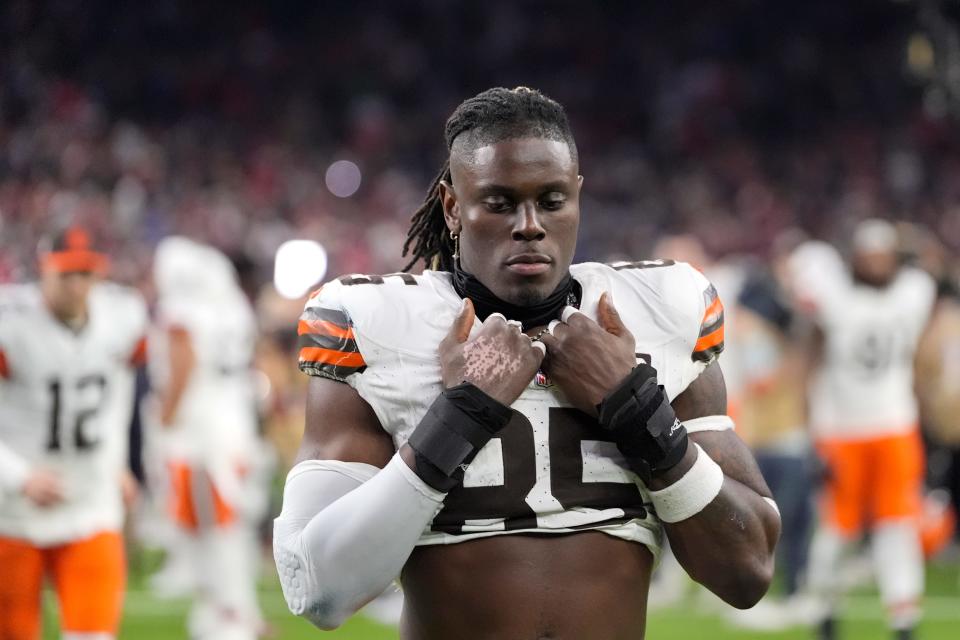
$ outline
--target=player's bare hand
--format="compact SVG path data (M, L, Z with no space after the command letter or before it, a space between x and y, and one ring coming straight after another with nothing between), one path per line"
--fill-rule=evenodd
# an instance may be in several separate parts
M59 503L65 498L63 485L60 476L52 470L44 468L36 468L30 472L22 488L22 493L35 504L40 507L50 507Z
M519 323L506 321L501 314L493 314L486 319L477 333L471 339L470 334L475 318L475 312L472 302L466 299L448 334L439 346L439 353L444 387L449 388L468 381L502 404L510 405L517 399L537 371L544 356L544 345L538 341L533 341L521 331Z
M597 415L596 407L610 392L620 384L636 365L635 339L623 323L609 296L606 292L601 295L598 308L598 323L570 307L564 310L563 321L553 324L552 330L541 337L547 348L544 370L553 382L559 386L573 405L591 415Z

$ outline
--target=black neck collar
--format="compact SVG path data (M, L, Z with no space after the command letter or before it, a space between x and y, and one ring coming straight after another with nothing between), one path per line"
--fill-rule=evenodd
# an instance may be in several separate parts
M524 330L548 324L551 320L559 319L562 309L567 305L579 307L582 292L581 285L567 273L553 292L541 302L533 305L515 305L499 298L474 276L461 269L457 262L452 273L452 283L455 290L462 298L470 298L474 305L477 315L482 322L492 313L501 313L508 319L522 322Z

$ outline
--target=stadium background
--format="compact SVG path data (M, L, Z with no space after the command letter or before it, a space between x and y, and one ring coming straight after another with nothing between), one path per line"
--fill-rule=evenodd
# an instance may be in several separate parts
M393 272L404 266L399 253L409 220L443 158L442 122L460 100L490 86L530 85L566 105L578 139L585 187L578 259L646 258L657 239L668 233L693 232L713 255L747 254L762 262L780 232L797 226L820 238L838 241L858 219L876 215L921 224L951 252L960 248L960 154L955 117L960 106L960 47L954 3L900 1L776 3L754 2L484 2L204 3L168 0L146 3L10 0L0 10L0 282L28 280L35 275L35 247L42 234L70 219L82 220L107 241L115 279L147 288L152 246L175 232L210 242L233 256L257 305L265 340L263 367L274 367L267 426L284 462L299 436L301 382L288 355L299 302L284 301L272 288L274 255L281 242L294 238L316 239L327 249L330 274ZM185 603L155 600L144 588L144 577L157 558L136 549L123 638L181 638ZM933 564L924 638L948 638L959 621L956 563ZM717 623L719 616L668 609L651 615L650 636L659 638L755 637ZM282 599L267 568L262 603L282 638L311 637L310 626L285 614ZM882 610L870 590L852 598L851 637L882 637ZM388 638L393 633L356 619L332 638ZM798 631L756 637L802 638L809 632Z

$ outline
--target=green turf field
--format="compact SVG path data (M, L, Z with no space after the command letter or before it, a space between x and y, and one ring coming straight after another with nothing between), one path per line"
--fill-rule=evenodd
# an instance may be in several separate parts
M647 637L653 640L800 640L814 637L808 629L800 628L774 633L749 632L733 627L719 615L700 612L693 598L683 605L655 612L650 615ZM121 640L185 639L184 620L188 606L186 601L158 600L142 588L142 580L134 578L126 602L125 615L120 635ZM288 614L277 584L273 581L266 581L261 592L261 602L266 615L276 630L278 639L328 638L332 640L385 640L398 638L395 631L357 616L335 632L321 632L307 623ZM958 566L952 565L933 567L928 571L928 600L926 605L927 617L920 630L919 640L957 640L960 636L960 593L958 589ZM842 640L883 640L889 637L885 630L882 609L874 591L864 590L853 594L844 601L847 615L841 626ZM48 607L44 640L55 640L57 636L52 605Z

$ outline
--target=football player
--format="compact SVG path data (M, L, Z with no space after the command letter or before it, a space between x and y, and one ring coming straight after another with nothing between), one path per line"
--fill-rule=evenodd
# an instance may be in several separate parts
M123 517L122 485L124 481L127 439L134 397L133 368L143 360L147 312L141 296L133 290L98 280L108 264L104 254L95 249L86 230L73 226L40 249L40 284L20 286L0 292L0 486L0 565L4 570L0 588L0 637L4 640L36 640L40 633L41 582L46 574L58 595L63 638L70 640L114 638L120 618L125 582L125 561L121 529Z
M300 368L312 376L300 460L287 477L282 513L275 523L275 556L289 608L323 628L334 628L399 576L406 596L400 634L405 638L636 638L644 635L649 579L664 533L687 572L732 604L749 608L768 588L780 517L749 453L730 428L721 371L715 361L723 342L723 308L708 280L688 265L669 261L571 265L576 244L581 183L574 140L563 107L535 90L496 88L461 103L445 125L449 159L414 218L407 247L433 268L420 275L345 276L326 284L308 300L300 325Z
M819 327L817 363L809 392L810 425L816 448L826 467L820 525L810 551L809 587L820 602L815 614L821 639L835 638L835 606L840 585L837 566L845 546L869 527L876 577L895 637L908 640L919 618L923 583L923 559L918 526L922 500L924 461L914 390L914 361L918 343L930 317L937 291L933 280L926 272L899 264L897 231L888 222L872 219L861 222L853 234L851 263L848 269L835 249L823 243L809 243L798 248L791 258L797 296Z
M255 640L263 622L256 598L257 554L256 524L266 499L257 485L256 399L253 390L251 366L257 337L253 309L238 284L235 270L226 256L212 247L181 237L168 237L158 245L153 268L157 295L157 329L151 337L150 372L156 400L153 422L162 427L160 436L169 480L169 511L180 533L181 548L175 550L187 559L196 593L188 622L191 637L200 640Z

